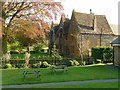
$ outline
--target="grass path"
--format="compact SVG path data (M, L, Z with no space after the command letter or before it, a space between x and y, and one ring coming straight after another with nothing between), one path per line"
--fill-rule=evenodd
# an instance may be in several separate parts
M59 86L60 84L60 86L63 85L72 85L85 84L94 83L95 84L99 82L102 83L100 82L104 83L107 82L107 83L111 82L115 82L116 89L117 87L118 79L107 79L103 80L91 80L79 81L75 81L63 82L59 82L49 83L35 84L31 84L17 85L10 85L0 86L0 88L27 88L31 87L29 88L34 87L36 88L37 86L38 88L42 86L43 87L49 86L47 87L52 86L53 86L53 87L57 85Z

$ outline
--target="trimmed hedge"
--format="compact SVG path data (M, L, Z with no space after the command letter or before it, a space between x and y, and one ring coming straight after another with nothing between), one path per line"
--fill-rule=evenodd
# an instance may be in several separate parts
M109 62L112 62L113 50L114 49L110 46L95 46L97 47L93 47L91 53L92 51L92 57L94 58L95 64L97 59L98 59L102 60L100 61L105 63Z

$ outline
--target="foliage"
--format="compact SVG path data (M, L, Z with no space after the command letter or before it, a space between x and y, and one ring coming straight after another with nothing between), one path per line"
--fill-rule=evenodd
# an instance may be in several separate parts
M54 42L53 47L51 52L53 53L51 53L52 57L58 60L62 60L63 59L61 55L59 55L58 48L57 50L56 46Z
M79 62L75 60L73 60L74 66L79 66Z
M11 69L12 67L12 65L8 63L4 65L3 68L7 69Z
M18 41L15 42L10 44L9 45L9 50L11 51L15 50L19 50L20 46Z
M47 63L49 62L46 61L42 62L41 67L41 68L45 68L50 66L51 65Z
M0 3L3 9L2 10L2 18L4 18L4 20L8 19L8 18L10 19L9 23L6 23L6 25L10 25L13 19L14 20L16 18L23 18L28 20L32 19L30 20L38 22L42 25L46 20L47 19L49 19L56 18L58 14L58 12L61 12L62 13L63 8L61 2L54 2L53 0L45 1L41 1L39 4L37 1L33 2L29 2L29 0L27 0L24 2L15 2L15 0L10 1L12 2L5 1L7 2L2 2ZM60 10L62 11L57 11Z
M58 55L55 56L56 60L62 60L62 56Z
M78 66L79 64L80 63L76 60L70 60L67 62L67 66Z
M110 48L106 48L104 51L103 56L104 62L107 62L112 61L113 55L113 48L112 47Z
M18 63L12 66L15 68L25 68L26 67L25 64L18 64Z
M74 64L75 63L71 60L70 59L67 63L67 66L73 66Z
M36 53L37 52L41 51L42 47L42 44L39 43L39 44L34 45L33 49Z
M32 67L33 68L40 68L42 64L42 62L38 62L40 63L33 64Z
M36 59L36 58L39 58L40 59L41 58L42 59L42 57L44 58L43 56L46 56L46 57L50 55L48 53L41 53L41 52L37 52L37 53L36 52L32 52L30 53L31 54L30 59ZM24 59L24 56L25 54L23 53L18 54L18 52L14 51L10 53L14 53L14 54L11 54L11 59L17 59L17 56L19 59ZM15 54L16 53L16 54Z
M11 24L13 24L12 28L14 28L11 30L14 30L14 34L16 38L16 40L20 42L20 45L25 46L30 46L34 44L36 41L37 43L37 38L40 42L40 39L42 43L44 39L45 38L43 32L42 31L38 29L38 25L34 23L31 22L33 21L20 20L18 20L13 23Z
M101 63L101 59L97 59L95 63Z
M9 3L8 0L4 2L0 2L0 5L2 9L1 8L2 15L3 25L2 23L3 27L3 45L4 45L3 49L3 53L6 53L7 51L7 39L8 41L12 40L14 40L10 37L15 38L14 33L13 35L14 31L14 30L11 29L12 26L12 29L14 25L17 25L12 22L17 21L20 19L21 20L26 20L30 21L29 20L33 21L33 23L37 23L38 27L39 25L40 30L44 30L44 33L47 33L48 29L48 23L51 19L56 18L59 13L57 12L61 12L62 13L63 8L61 3L59 2L54 2L53 0L45 1L44 0L39 3L37 2L38 0L33 1L35 2L29 2L31 1L27 0L23 2L16 2L15 0L11 0ZM30 28L26 28L28 29L32 28L31 27L32 23L31 25L25 27L30 27ZM23 33L21 31L21 29L19 33Z
M97 47L93 47L92 50L92 56L95 60L95 63L97 59L101 59L103 63L104 62L107 61L105 60L111 61L111 59L113 55L113 48L109 46L95 46Z

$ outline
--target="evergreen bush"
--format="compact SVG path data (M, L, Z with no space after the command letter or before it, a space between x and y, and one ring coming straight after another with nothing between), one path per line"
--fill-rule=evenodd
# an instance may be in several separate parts
M111 61L113 54L113 48L110 46L95 46L97 47L93 47L92 50L92 57L93 57L95 61L94 61L95 63L97 59L100 59L102 63L103 62L107 62L105 61L111 62Z

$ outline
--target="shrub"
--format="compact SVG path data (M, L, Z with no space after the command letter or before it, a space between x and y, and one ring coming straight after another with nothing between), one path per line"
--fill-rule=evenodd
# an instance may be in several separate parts
M40 68L42 63L40 61L39 63L34 64L33 63L32 68Z
M70 59L67 63L67 66L73 66L74 64L75 63L71 60Z
M37 44L33 47L33 49L36 53L37 52L41 51L42 47L42 44L39 43Z
M19 54L19 52L17 51L10 51L10 54Z
M73 60L73 62L74 66L78 66L79 64L79 62L75 60Z
M12 68L12 65L8 63L9 64L4 64L6 65L2 68L8 69Z
M33 64L32 67L33 68L38 68L37 64Z
M15 66L13 67L18 68L24 68L25 66L25 64L15 64Z
M15 64L12 64L12 68L15 68Z
M101 63L101 60L99 59L97 59L95 63Z
M51 65L47 63L49 62L46 61L42 62L41 67L41 68L45 68L50 66Z
M53 61L55 58L55 56L53 55L51 57Z
M56 55L56 59L58 60L62 60L62 57L60 55Z
M30 51L30 55L31 54L37 53L34 51Z
M107 60L110 61L113 55L113 48L110 46L95 46L97 47L93 47L92 50L92 57L93 57L95 61L94 61L95 63L97 59L101 59L101 62L103 62Z
M1 65L3 64L0 64L0 68L1 70L3 66Z

